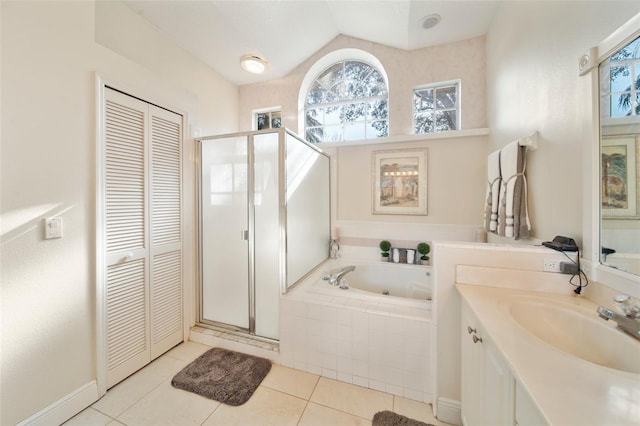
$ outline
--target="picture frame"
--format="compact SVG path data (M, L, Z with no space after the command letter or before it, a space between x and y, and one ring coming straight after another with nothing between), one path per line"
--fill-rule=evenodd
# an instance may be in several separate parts
M636 142L634 137L603 138L601 145L601 199L602 217L608 219L640 219L640 213L638 209L637 180L637 169Z
M413 215L427 215L427 149L407 149L405 150L395 150L373 151L372 156L372 191L373 197L372 214Z

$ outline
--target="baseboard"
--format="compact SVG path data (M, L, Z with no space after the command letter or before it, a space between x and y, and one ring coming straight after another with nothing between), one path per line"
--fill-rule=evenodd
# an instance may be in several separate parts
M462 425L461 412L461 406L460 401L444 398L438 398L437 403L437 419L443 422L449 423L455 425Z
M89 406L99 399L97 382L94 380L79 388L35 414L19 423L18 426L43 426L63 423Z

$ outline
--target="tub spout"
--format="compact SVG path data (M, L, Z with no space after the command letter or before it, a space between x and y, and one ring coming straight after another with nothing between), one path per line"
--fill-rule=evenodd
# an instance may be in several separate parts
M341 268L337 268L330 271L328 281L330 285L336 286L340 286L342 280L346 274L356 269L356 267L352 265L346 266Z

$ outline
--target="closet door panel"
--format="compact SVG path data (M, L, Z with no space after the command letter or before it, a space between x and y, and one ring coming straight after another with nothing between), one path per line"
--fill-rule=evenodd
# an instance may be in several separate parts
M150 279L151 309L151 359L156 358L183 340L182 255L182 241L181 237L182 221L181 208L182 200L181 191L182 185L181 178L182 172L181 165L182 153L181 149L182 117L169 111L150 105L150 153L151 163L150 168L151 186L150 190L151 214L151 275Z
M148 122L148 107L145 103L115 91L107 90L104 123L104 173L106 269L107 357L107 387L112 386L149 362L150 353L149 316L147 307L149 303L148 280L149 275L148 254L148 230L146 218L148 207L146 192L147 183L146 142Z

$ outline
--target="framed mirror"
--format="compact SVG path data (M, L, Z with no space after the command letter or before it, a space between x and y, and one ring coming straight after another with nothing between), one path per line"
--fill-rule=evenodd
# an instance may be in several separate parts
M628 39L600 62L598 73L599 78L600 130L599 158L600 162L600 261L603 265L635 275L640 276L640 36L637 30L634 35Z

